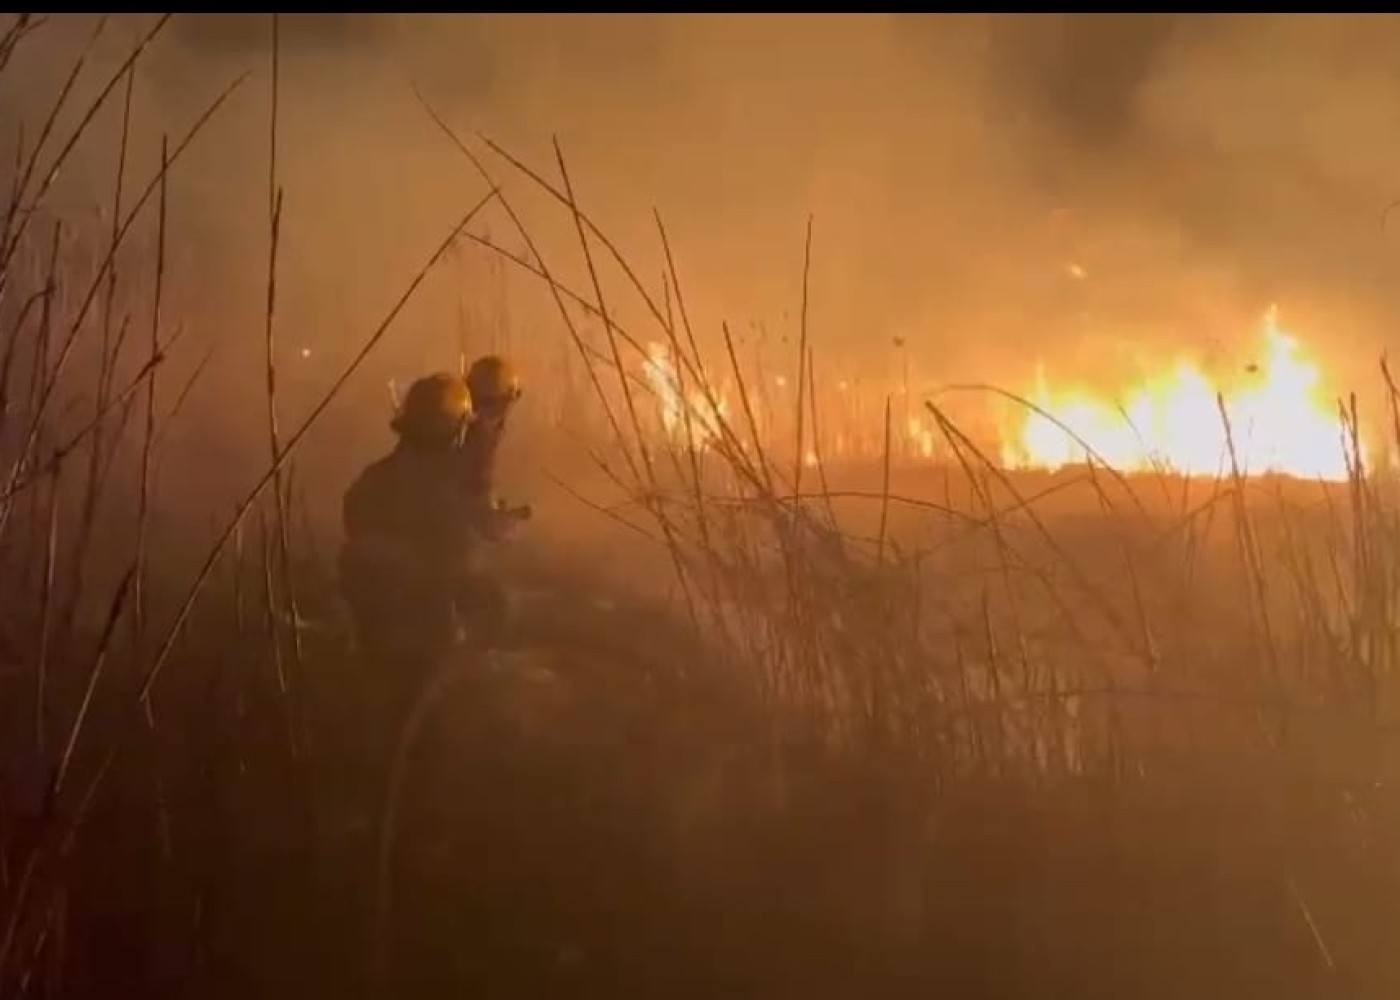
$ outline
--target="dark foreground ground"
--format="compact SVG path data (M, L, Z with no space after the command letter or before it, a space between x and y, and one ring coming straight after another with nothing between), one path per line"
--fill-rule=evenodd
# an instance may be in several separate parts
M365 719L366 677L336 639L309 634L295 749L272 687L238 677L239 656L226 656L198 725L167 723L144 749L160 779L116 783L94 811L73 867L61 874L62 941L39 946L27 987L9 995L263 997L364 996L449 997L1391 997L1400 986L1400 964L1387 956L1400 916L1386 789L1335 786L1269 760L1181 758L1155 772L1040 778L991 770L966 780L940 780L937 762L868 753L837 756L759 722L721 685L681 679L686 659L698 655L672 623L640 611L597 609L575 599L548 606L555 645L495 674L470 666L439 703L403 786L388 869L377 841L384 767Z
M395 748L375 724L380 691L308 581L300 662L286 651L279 680L257 591L216 590L191 625L153 701L154 726L105 711L83 736L73 787L102 774L109 747L121 748L90 804L75 792L48 818L6 790L0 887L0 996L283 997L742 997L1389 998L1400 994L1400 962L1391 956L1400 924L1400 759L1375 694L1389 682L1355 648L1300 645L1285 660L1328 667L1297 679L1298 708L1284 711L1244 684L1268 666L1257 637L1237 622L1238 591L1203 592L1207 574L1193 576L1194 619L1179 608L1180 564L1143 547L1131 591L1102 516L1082 503L1054 523L1087 572L1119 583L1096 590L1151 609L1158 679L1125 673L1121 691L1076 671L1089 654L1044 629L1083 611L1081 598L1003 609L980 579L1005 576L995 559L980 578L949 561L948 592L929 606L967 619L940 626L910 672L882 677L885 716L911 718L901 741L872 726L832 747L790 710L776 661L730 663L704 647L680 617L597 583L621 568L620 554L565 574L549 560L513 568L520 649L489 666L467 655L446 666L450 683L428 698L392 807L385 802ZM873 577L834 602L846 625L812 624L820 643L845 643ZM860 634L858 676L911 651L879 634ZM947 662L989 656L996 690L980 700ZM1177 689L1209 672L1240 701L1190 701ZM112 666L104 705L129 703L131 678ZM1077 577L1026 571L1036 586L1072 596ZM911 537L929 527L904 508L890 522ZM1008 520L1005 528L1028 559L1035 533ZM87 810L71 850L60 842L65 822ZM621 575L664 574L664 560L646 559ZM35 842L46 848L31 878L24 865ZM8 922L23 895L24 919Z

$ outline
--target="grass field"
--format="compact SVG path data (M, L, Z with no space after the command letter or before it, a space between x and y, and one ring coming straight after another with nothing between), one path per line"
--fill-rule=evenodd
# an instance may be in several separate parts
M545 422L528 430L530 449L581 455L561 480L518 475L539 516L500 561L517 600L522 647L493 672L468 655L447 665L397 749L371 738L376 688L348 643L331 576L340 478L305 475L375 458L308 434L325 409L293 422L279 408L277 296L267 294L265 398L248 399L247 426L266 460L237 503L195 500L220 471L166 436L219 376L180 355L181 319L162 307L169 188L185 139L171 135L153 175L125 178L99 223L42 212L49 184L92 121L117 121L140 50L95 86L92 106L66 104L22 143L0 235L0 996L411 996L1106 997L1393 997L1400 988L1400 824L1394 732L1400 527L1391 482L1356 467L1349 483L1118 475L1095 465L1053 473L1003 472L949 422L940 425L942 462L794 463L821 412L795 410L796 448L757 447L736 352L703 352L687 330L679 278L633 290L652 307L646 331L617 329L601 289L561 289L543 260L525 260L566 327L584 313L593 333L569 340L598 440L581 443ZM662 443L639 365L649 341L667 344L692 388L720 369L738 394L704 450ZM489 167L542 188L577 225L588 267L612 251L572 196L563 157L547 172L471 146ZM0 36L0 73L42 24L10 15ZM396 328L391 302L325 403ZM468 215L440 248L424 247L426 275L464 233L484 244ZM269 272L278 271L277 198L268 206Z

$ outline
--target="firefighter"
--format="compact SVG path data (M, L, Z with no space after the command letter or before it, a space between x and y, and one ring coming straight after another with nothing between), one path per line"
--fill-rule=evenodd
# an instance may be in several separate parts
M408 672L452 641L455 627L451 593L459 562L467 557L470 513L458 485L455 456L471 414L469 394L464 380L442 372L413 383L391 425L399 441L391 453L365 469L346 492L343 506L345 541L341 556L342 583L361 647L372 660L403 661L396 668Z
M500 506L495 496L494 476L497 451L504 432L506 418L522 393L520 382L511 365L499 355L486 355L473 362L465 377L474 416L466 432L463 444L464 464L468 492L491 506Z
M481 541L499 539L528 511L506 509L493 497L493 466L504 413L520 390L504 361L496 359L465 378L441 372L418 380L410 388L391 425L400 440L392 453L368 467L349 488L344 500L345 543L341 560L342 582L361 646L373 661L395 661L393 673L420 677L438 655L454 642L463 617L473 619L478 631L498 619L500 599L497 589L481 584ZM480 423L473 419L472 383L484 405Z
M342 586L366 667L364 737L356 741L352 754L365 753L371 781L384 780L402 748L407 724L449 652L464 636L483 648L496 646L505 619L503 594L485 567L488 547L481 543L503 537L528 509L509 510L492 495L492 470L504 412L519 394L519 385L499 358L469 380L461 375L438 373L418 380L410 387L390 425L399 439L390 454L366 467L346 492L343 509L345 537L340 566ZM474 419L472 395L483 400L482 423ZM494 384L481 372L496 373Z

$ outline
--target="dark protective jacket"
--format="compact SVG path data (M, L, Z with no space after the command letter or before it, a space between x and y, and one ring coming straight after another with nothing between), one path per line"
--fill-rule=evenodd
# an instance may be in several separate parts
M361 641L371 653L393 658L426 657L452 643L463 601L481 603L486 595L478 559L480 539L499 537L502 527L493 505L494 466L501 428L472 424L457 449L429 450L402 443L392 453L369 466L353 483L344 498L345 543L341 557L342 584Z
M478 418L468 425L459 450L460 457L458 466L464 494L471 498L474 526L477 532L488 537L495 537L500 527L500 520L491 515L496 506L495 480L497 457L504 430L504 422L499 419Z

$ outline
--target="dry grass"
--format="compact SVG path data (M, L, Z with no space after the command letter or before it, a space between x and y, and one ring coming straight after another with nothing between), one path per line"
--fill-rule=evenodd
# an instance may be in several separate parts
M269 167L265 417L270 462L193 569L149 512L182 471L160 465L164 436L205 371L170 376L178 324L162 312L168 177L225 97L165 145L155 177L126 177L131 76L163 20L84 108L59 106L21 146L0 237L0 711L0 996L89 995L127 982L140 991L273 996L361 989L376 895L386 987L495 995L924 996L941 987L961 995L1391 997L1400 973L1386 946L1400 925L1392 738L1400 532L1391 486L1358 466L1347 485L1119 476L1097 466L1051 476L1005 475L935 406L928 411L959 461L933 470L886 460L868 469L799 460L823 441L812 345L798 337L792 448L762 448L752 374L728 330L707 359L659 219L664 285L652 290L577 203L562 152L546 176L481 137L469 142L433 118L482 179L483 200L452 229L311 415L290 429L278 409L276 286L280 198L275 151ZM589 525L654 593L673 581L674 598L646 608L623 594L599 608L597 574L553 557L520 573L556 596L526 619L534 667L429 699L442 726L395 803L397 850L384 865L347 817L377 818L361 705L373 692L337 633L291 627L324 604L325 568L296 516L294 460L310 426L383 338L425 275L463 238L538 278L555 303L603 426ZM100 116L123 116L107 225L39 221L49 179ZM735 391L717 440L704 450L659 442L638 366L648 340L667 343L686 392ZM576 229L588 287L566 288L504 196L497 170L550 196ZM516 221L524 257L472 227L488 202ZM0 33L0 71L40 21L25 15ZM615 316L623 295L650 317L647 330L624 330ZM276 141L276 43L268 116Z

